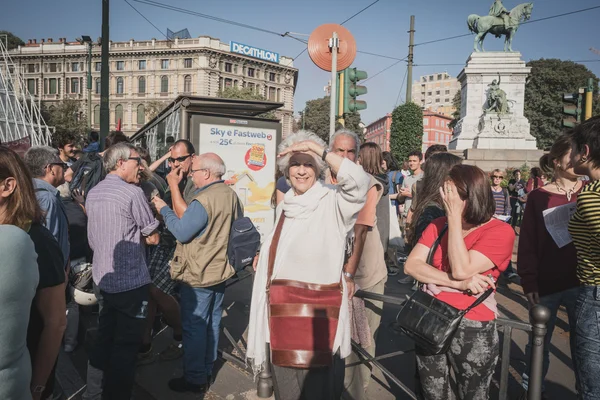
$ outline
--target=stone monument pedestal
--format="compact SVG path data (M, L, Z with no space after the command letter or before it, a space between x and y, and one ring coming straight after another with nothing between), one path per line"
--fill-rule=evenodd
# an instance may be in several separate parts
M475 149L494 149L533 150L537 149L535 139L530 133L530 125L523 113L524 109L525 81L531 69L522 61L520 52L474 52L470 56L465 67L457 77L461 85L461 118L455 127L453 137L449 144L449 148L454 150ZM488 96L490 85L495 79L498 84L498 88L505 92L508 103L508 112L500 113L489 111Z

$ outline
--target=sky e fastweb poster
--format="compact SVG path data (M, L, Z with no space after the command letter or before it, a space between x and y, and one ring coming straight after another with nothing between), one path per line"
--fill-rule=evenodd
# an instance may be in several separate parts
M252 221L263 237L273 229L274 219L274 211L271 205L271 198L275 187L276 155L276 130L242 126L236 126L200 123L200 131L199 145L201 153L212 152L217 154L224 160L226 167L225 181L237 194L244 206L244 212Z

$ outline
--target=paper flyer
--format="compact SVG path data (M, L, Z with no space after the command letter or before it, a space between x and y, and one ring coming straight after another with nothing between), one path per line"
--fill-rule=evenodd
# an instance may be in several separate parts
M568 230L569 222L576 209L576 202L567 204L551 208L543 211L543 216L545 225L548 231L559 248L561 248L572 242L572 238Z

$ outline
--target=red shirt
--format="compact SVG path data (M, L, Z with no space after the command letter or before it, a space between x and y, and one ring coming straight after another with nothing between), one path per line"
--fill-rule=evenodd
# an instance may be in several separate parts
M491 269L481 274L486 275L491 274L496 282L502 272L506 269L511 259L515 235L510 225L494 218L489 222L477 228L468 234L464 239L467 250L475 250L482 254L492 261L495 266ZM442 292L435 297L459 309L466 309L475 301L475 297L462 293ZM430 248L447 222L447 217L442 217L433 221L426 229L418 242ZM450 267L448 255L448 236L446 232L433 257L433 267L443 271L449 271ZM494 313L485 305L481 304L466 314L465 318L480 321L489 321L496 318Z

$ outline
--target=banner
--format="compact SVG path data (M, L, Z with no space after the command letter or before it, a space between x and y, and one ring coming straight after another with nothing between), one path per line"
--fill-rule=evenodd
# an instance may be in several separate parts
M274 210L271 205L272 194L275 188L276 154L276 130L251 127L232 126L201 123L200 128L199 148L201 153L212 152L217 154L224 160L226 167L225 181L237 194L244 206L244 214L251 219L263 238L273 229L274 221Z

